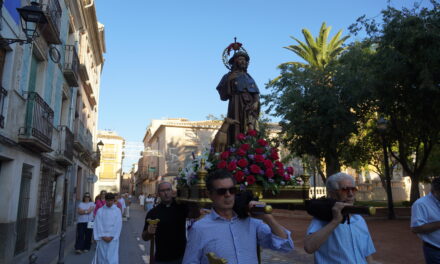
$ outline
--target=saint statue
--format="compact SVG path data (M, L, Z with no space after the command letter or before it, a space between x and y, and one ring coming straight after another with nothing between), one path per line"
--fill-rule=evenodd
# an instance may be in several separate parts
M227 136L228 141L227 145L230 145L235 142L236 136L240 133L245 133L249 130L258 130L258 120L260 111L259 90L254 80L247 72L250 58L246 51L242 47L242 43L234 42L226 48L223 54L223 60L226 67L231 70L224 75L217 87L220 97L222 101L229 101L228 108L227 117L238 122L238 124L230 124L228 129ZM230 59L226 59L231 50L234 50L234 54Z

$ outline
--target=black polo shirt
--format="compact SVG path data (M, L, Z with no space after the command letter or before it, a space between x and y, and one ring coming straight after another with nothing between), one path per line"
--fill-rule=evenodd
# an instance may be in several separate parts
M183 204L178 204L174 201L169 205L167 206L162 203L155 207L147 213L146 219L161 219L156 230L155 241L155 260L160 261L170 261L177 260L183 257L184 255L186 244L186 219L188 215L188 207ZM148 227L148 222L145 220L144 232Z

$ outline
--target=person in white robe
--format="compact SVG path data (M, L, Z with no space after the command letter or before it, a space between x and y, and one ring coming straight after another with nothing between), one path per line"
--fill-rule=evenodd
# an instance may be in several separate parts
M94 224L94 238L97 242L97 245L95 255L92 264L119 264L119 241L122 225L122 218L120 209L114 204L115 196L111 193L107 193L105 197L106 201L106 205L100 208L97 212Z

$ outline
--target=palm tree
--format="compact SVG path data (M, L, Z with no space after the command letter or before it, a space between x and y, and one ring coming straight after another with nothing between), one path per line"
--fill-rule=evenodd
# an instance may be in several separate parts
M305 38L305 42L303 42L294 37L290 36L299 44L297 45L291 45L284 48L294 52L308 63L308 64L297 62L290 62L284 63L279 66L280 67L284 65L298 65L302 67L312 67L320 70L324 70L325 66L332 60L336 58L345 48L341 46L349 36L345 36L341 38L342 33L341 29L328 43L327 41L331 28L332 27L327 27L325 22L323 22L318 36L315 40L311 34L308 29L303 29L302 32Z

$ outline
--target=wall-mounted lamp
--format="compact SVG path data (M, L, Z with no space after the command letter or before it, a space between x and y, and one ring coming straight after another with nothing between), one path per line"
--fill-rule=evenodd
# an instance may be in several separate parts
M98 142L97 145L98 152L102 152L104 146L104 142L103 144L102 140Z
M38 33L37 29L38 25L46 24L47 21L39 3L33 1L27 6L20 8L16 8L19 14L21 19L21 24L23 32L26 34L26 40L20 39L0 38L0 46L12 44L17 42L21 44L27 43L31 43L37 36L38 38Z

